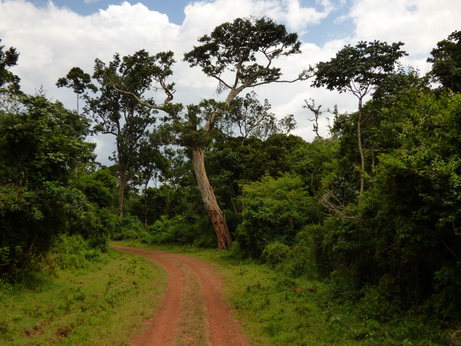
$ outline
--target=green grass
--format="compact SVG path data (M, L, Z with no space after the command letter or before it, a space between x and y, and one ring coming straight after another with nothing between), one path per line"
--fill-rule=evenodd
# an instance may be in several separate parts
M3 284L0 288L0 345L101 345L127 345L130 339L141 331L143 321L154 314L160 303L166 284L166 275L161 269L145 259L133 255L116 253L112 251L99 262L92 264L90 268L76 270L71 268L63 270L58 269L52 274L31 274L19 285Z
M121 245L136 246L191 255L213 263L216 269L224 278L224 292L228 301L235 309L235 317L241 321L244 330L253 345L449 345L460 345L461 332L446 331L430 317L414 313L393 316L392 310L372 293L357 303L341 302L331 298L338 294L337 288L324 282L304 278L292 279L282 272L252 261L241 261L230 258L228 253L185 247L158 246L154 247L128 242L116 242ZM31 275L20 285L12 286L4 284L0 287L0 345L127 345L131 338L141 332L142 321L152 316L159 305L166 285L166 274L151 262L133 255L112 252L96 263L82 269L57 270L54 276L44 275Z
M461 345L459 333L444 329L443 325L429 316L412 312L405 314L394 314L388 312L391 307L371 294L358 302L341 302L332 298L338 295L338 288L331 284L304 278L292 279L279 270L275 270L253 261L241 261L230 258L228 254L211 250L198 249L189 247L159 246L155 247L132 243L123 244L167 251L185 253L214 263L217 269L224 278L225 295L228 301L235 309L235 317L240 320L246 333L253 345L407 345Z

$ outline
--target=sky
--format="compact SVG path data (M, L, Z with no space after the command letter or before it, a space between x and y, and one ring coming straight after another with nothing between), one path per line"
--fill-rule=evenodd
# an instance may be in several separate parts
M96 57L108 63L115 53L130 55L143 48L152 54L162 51L173 50L176 58L173 80L176 84L175 101L185 104L197 103L204 98L219 98L216 92L217 82L205 76L199 68L191 68L181 60L184 53L192 49L199 37L212 31L216 26L239 17L256 17L267 16L286 26L288 31L299 33L302 54L279 60L277 64L282 70L286 79L294 78L303 70L321 61L327 61L346 45L354 45L358 42L378 40L390 43L401 41L405 43L403 48L409 55L402 60L403 65L417 67L422 74L428 72L430 67L426 60L437 43L456 30L461 30L461 0L202 0L132 0L128 1L96 0L0 0L0 33L1 45L15 47L20 54L18 65L11 70L20 77L23 91L34 94L41 87L50 99L62 101L68 108L76 109L76 98L70 89L55 87L57 79L66 75L76 65L91 74ZM309 141L315 137L311 120L314 116L303 108L304 100L312 99L326 111L337 105L340 112L355 111L357 103L353 96L311 87L311 80L298 83L259 86L255 91L261 100L268 99L274 113L281 117L293 113L298 125L293 133ZM100 161L107 164L107 158L113 150L114 137L100 136L93 139L97 144L96 152ZM326 136L330 115L325 112L320 124L322 134Z

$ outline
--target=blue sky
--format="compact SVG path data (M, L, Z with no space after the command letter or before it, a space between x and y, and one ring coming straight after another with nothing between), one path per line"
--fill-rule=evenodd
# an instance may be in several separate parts
M409 54L401 63L418 68L423 74L431 68L426 61L433 47L455 30L461 30L461 0L173 0L116 0L0 0L0 37L2 45L15 47L20 53L19 64L13 70L21 79L21 86L25 92L32 93L42 87L50 98L61 101L70 108L75 108L75 97L70 90L55 88L56 81L76 65L91 73L96 57L108 63L116 52L122 55L130 55L143 48L152 54L167 50L175 52L176 61L173 79L177 86L176 101L186 104L198 102L202 99L216 97L216 81L204 76L198 68L192 69L182 61L182 55L193 47L199 37L212 31L216 26L239 17L259 16L269 16L277 22L285 25L289 31L298 33L302 42L301 54L279 61L278 65L288 79L298 75L300 71L319 62L328 60L347 44L355 45L359 41L382 40L390 43L400 41L405 43L404 48ZM312 98L325 109L337 105L340 112L355 111L357 101L351 96L311 87L309 82L260 87L255 90L261 99L269 99L274 113L282 117L293 113L299 126L293 133L309 140L314 137L310 115L302 107L304 100ZM114 140L97 138L97 153L102 157L113 150L110 144ZM328 122L325 116L321 123L321 131L326 135Z
M317 25L313 25L305 35L309 35L311 41L320 44L334 37L343 36L350 32L352 25L351 21L347 19L339 19L347 14L348 2L344 1L335 1L335 6L332 10L330 15ZM140 3L153 11L157 11L167 15L171 23L181 25L185 18L184 9L187 5L196 2L192 0L126 0L124 1L132 5ZM111 5L120 5L124 0L53 0L52 2L59 7L67 8L83 16L90 15L96 13L100 10L105 10ZM300 6L310 6L314 5L320 9L323 3L310 0L299 0ZM43 8L48 5L49 0L30 0L28 1L39 7ZM238 7L238 0L233 0L234 2Z
M139 1L127 0L128 3L132 4L141 3L151 10L167 14L171 22L179 25L184 21L184 8L191 0L149 0ZM124 0L119 0L115 1L109 0L53 0L53 2L56 6L65 7L82 15L88 15L97 12L101 9L106 9L110 5L120 5ZM30 2L38 6L43 7L47 5L48 0L31 0Z

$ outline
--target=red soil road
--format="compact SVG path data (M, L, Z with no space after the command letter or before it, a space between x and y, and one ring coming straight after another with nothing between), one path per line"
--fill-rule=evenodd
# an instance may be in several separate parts
M148 330L132 340L132 345L152 345L161 346L176 345L179 331L178 322L181 316L186 313L180 303L187 285L192 276L186 274L184 268L192 272L199 282L207 316L207 330L203 332L208 336L208 345L217 346L249 346L250 344L241 331L239 324L232 316L232 308L225 302L222 292L222 280L210 264L195 258L183 255L145 249L119 246L112 246L116 250L134 254L145 257L162 265L168 274L168 282L167 289L160 308L156 315L147 321Z

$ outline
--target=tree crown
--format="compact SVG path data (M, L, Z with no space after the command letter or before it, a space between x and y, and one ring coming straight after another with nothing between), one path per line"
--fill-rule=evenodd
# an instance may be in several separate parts
M283 25L277 24L269 18L251 19L236 18L232 23L225 23L215 28L211 34L202 36L199 40L200 45L184 55L184 60L192 66L200 66L205 74L217 79L223 88L234 89L243 88L279 81L281 74L280 68L272 66L273 61L280 57L300 53L300 43L296 33L288 33ZM233 81L225 81L223 75L227 72L232 72L235 76ZM301 74L299 78L305 77Z

